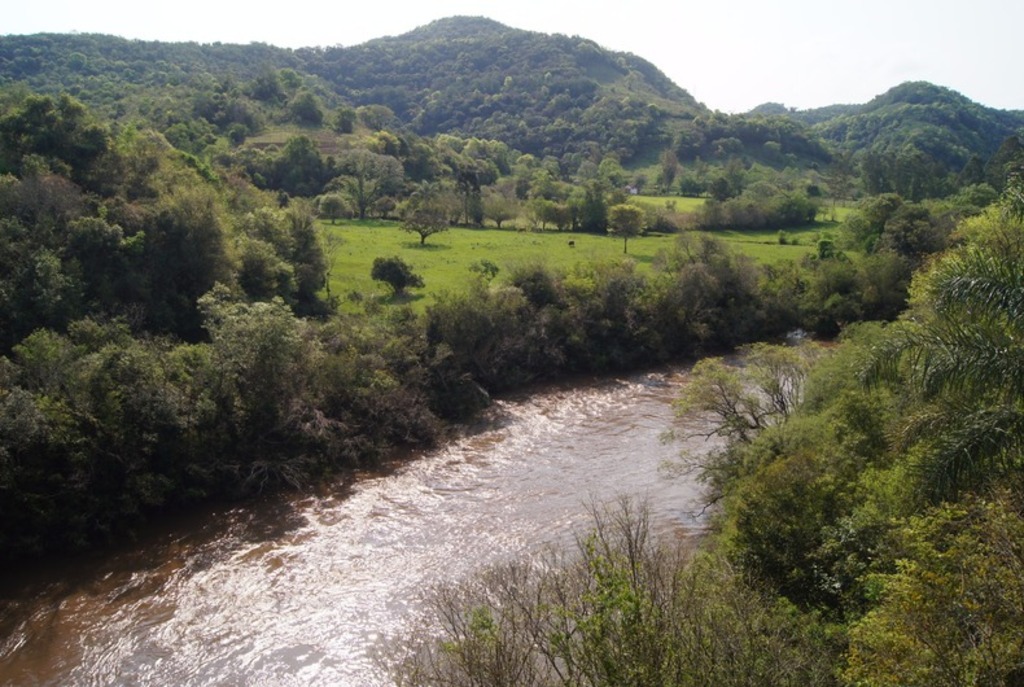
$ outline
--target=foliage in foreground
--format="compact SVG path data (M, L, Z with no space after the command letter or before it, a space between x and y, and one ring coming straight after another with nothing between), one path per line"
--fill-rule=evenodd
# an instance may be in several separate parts
M915 304L904 321L888 326L869 324L848 328L839 346L791 348L761 344L750 348L741 363L709 358L696 365L680 407L705 414L711 432L729 439L725 447L691 461L716 503L712 534L696 555L674 556L655 546L627 508L597 518L594 533L579 540L576 554L540 564L511 565L439 593L432 606L437 618L397 670L404 684L684 685L689 684L840 684L862 687L954 685L1012 687L1024 680L1024 475L1019 418L1023 398L1016 364L1022 270L1020 221L1013 206L984 214L961 227L964 245L939 258L917 277Z
M1021 471L1024 434L1024 348L1022 344L1024 313L1024 238L1011 221L997 222L991 213L974 221L969 227L988 229L974 243L945 257L918 280L915 317L901 321L879 350L869 374L872 381L909 381L916 404L901 429L904 445L918 444L926 449L919 462L931 499L956 498L961 491L975 489Z
M726 449L700 461L700 469L721 501L716 538L734 565L801 609L831 618L849 634L843 679L854 685L1019 685L1024 657L1019 628L1024 617L1022 499L1021 405L1024 401L1017 368L1021 266L1021 225L1013 213L994 209L962 225L964 245L939 258L916 278L914 306L903 320L887 327L872 325L848 329L842 344L814 367L807 380L805 401L784 420L737 437ZM701 391L726 374L717 367L700 368L686 395L690 406L717 414L726 428L730 412L753 387L759 368L756 359L750 367L728 373L744 380L739 386L724 387L716 405Z
M947 504L910 519L897 534L902 552L895 571L877 579L883 591L880 603L852 628L847 676L851 683L887 687L952 687L962 685L1019 685L1024 678L1024 530L1020 501L1003 492L990 499L970 497L961 504Z
M617 507L593 511L593 530L579 537L575 552L530 563L514 563L490 569L474 580L437 589L429 602L430 624L391 663L395 683L407 687L432 685L553 686L615 685L660 686L832 685L829 659L834 651L816 622L753 588L725 560L710 554L698 554L652 539L646 510L624 500Z

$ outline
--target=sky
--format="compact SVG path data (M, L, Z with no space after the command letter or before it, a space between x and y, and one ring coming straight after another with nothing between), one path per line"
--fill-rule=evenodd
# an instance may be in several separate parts
M458 15L484 16L516 28L588 38L608 49L633 53L649 61L709 108L731 113L744 112L767 101L801 109L830 105L863 103L905 81L925 80L954 90L991 108L1024 110L1024 71L1019 50L1024 4L1018 0L863 0L859 2L819 0L669 0L665 3L617 1L515 0L496 3L479 0L401 0L329 3L295 0L279 5L191 0L157 3L118 0L48 0L44 2L18 2L0 15L0 35L57 32L103 33L144 40L238 43L261 42L283 47L352 46L378 37L398 35L441 18Z

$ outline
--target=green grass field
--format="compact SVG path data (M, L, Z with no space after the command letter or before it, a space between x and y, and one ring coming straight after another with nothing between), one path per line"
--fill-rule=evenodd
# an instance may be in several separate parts
M360 308L359 303L370 300L391 301L389 286L371 280L370 273L374 258L400 256L425 280L425 288L415 290L404 300L418 310L424 310L438 293L461 290L473 276L470 266L485 259L499 267L498 282L517 264L541 262L558 270L579 263L623 258L623 241L617 237L552 231L540 232L522 232L511 229L486 229L453 228L428 238L425 246L421 246L417 235L403 231L398 223L383 221L347 221L336 224L322 223L329 239L331 257L330 294L340 297L342 309ZM714 234L763 264L798 259L814 251L817 239L822 231L834 230L838 224L821 223L817 226L787 232L790 245L780 245L777 231L751 232L722 231ZM652 235L629 240L628 257L638 263L639 270L649 269L656 254L672 247L678 235Z
M498 281L516 264L542 262L554 268L566 268L580 262L590 262L623 257L623 242L615 237L550 231L544 232L522 232L513 230L454 228L428 238L425 246L421 246L417 235L403 231L397 222L354 221L324 226L335 245L332 252L331 293L340 297L344 308L353 293L362 294L363 298L388 296L390 288L369 278L373 260L378 257L399 256L424 278L426 288L414 290L411 299L414 307L425 307L433 294L461 289L473 276L470 266L486 259L499 267ZM672 245L675 236L654 236L633 239L629 243L629 256L642 266L649 265L657 252Z
M705 202L705 198L700 198L676 196L661 196L640 195L631 197L631 201L645 208L663 209L667 209L670 204L674 204L675 211L680 213L693 212L700 208Z

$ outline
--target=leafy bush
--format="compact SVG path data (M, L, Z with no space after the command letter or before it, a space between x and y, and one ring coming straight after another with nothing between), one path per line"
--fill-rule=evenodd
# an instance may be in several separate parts
M404 685L478 684L526 687L545 685L742 686L757 684L814 686L833 684L829 662L834 653L813 621L747 584L724 560L710 555L696 555L653 540L646 511L625 500L616 507L594 510L594 529L579 538L575 553L536 563L513 563L491 569L468 581L440 587L430 599L430 622L401 643L405 653L391 662L396 683Z
M374 260L370 276L375 280L384 282L391 286L395 295L403 295L409 287L422 288L424 284L423 279L412 271L412 267L399 257L395 256L388 258L379 257Z

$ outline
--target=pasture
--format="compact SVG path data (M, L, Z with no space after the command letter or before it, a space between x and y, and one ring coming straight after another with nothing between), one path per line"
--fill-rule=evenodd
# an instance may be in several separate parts
M645 208L666 210L673 207L675 212L682 213L693 212L700 208L705 203L705 198L695 197L638 195L631 197L631 201Z
M496 278L499 282L516 264L542 263L557 269L564 269L581 262L593 262L624 257L622 240L615 237L556 231L519 231L511 229L453 227L446 231L432 236L421 246L417 235L403 231L398 222L376 221L348 221L334 225L322 223L328 237L331 269L330 293L341 298L343 308L369 298L390 296L389 286L371 280L370 273L374 258L397 256L409 264L425 280L426 288L413 290L408 298L415 307L425 306L431 294L459 290L474 276L471 266L488 260L500 269ZM676 236L652 236L631 239L628 257L648 267L657 251L670 248Z
M671 248L679 235L652 235L630 239L627 256L623 256L623 241L617 237L568 232L483 228L453 228L429 237L422 247L417 235L403 231L397 222L368 220L364 221L321 222L327 238L330 268L330 293L340 298L342 309L356 309L368 301L391 301L389 286L371 279L370 274L374 258L399 256L425 280L425 289L415 289L402 300L420 311L431 302L435 294L462 289L475 275L472 266L486 260L498 267L497 281L501 281L516 264L542 263L556 269L567 269L575 264L627 258L635 260L641 270L649 269L658 253ZM778 231L750 232L721 231L713 234L759 262L772 263L790 260L798 261L805 255L814 251L820 233L837 228L835 223L820 223L816 226L787 232L788 244L780 244Z

